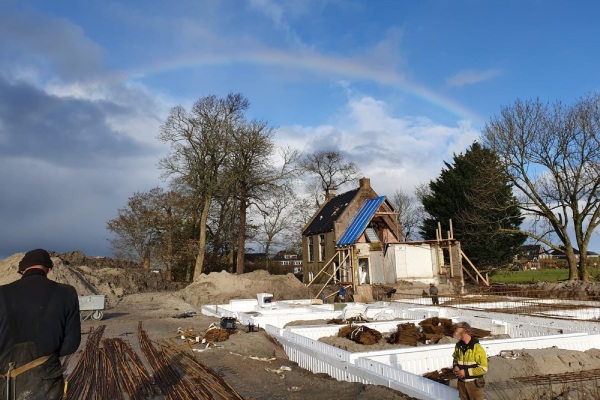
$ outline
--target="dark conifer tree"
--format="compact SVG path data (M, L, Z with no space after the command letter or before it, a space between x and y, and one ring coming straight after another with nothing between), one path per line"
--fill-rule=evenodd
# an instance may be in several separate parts
M500 162L495 153L476 142L463 154L454 155L452 164L445 162L445 167L438 178L429 183L429 192L422 197L423 207L427 214L421 227L421 236L426 239L435 239L438 222L441 224L444 238L449 230L449 220L452 220L454 238L460 240L462 249L479 270L488 270L506 265L511 259L525 239L525 235L506 231L518 229L523 220L518 204L506 175L502 171Z

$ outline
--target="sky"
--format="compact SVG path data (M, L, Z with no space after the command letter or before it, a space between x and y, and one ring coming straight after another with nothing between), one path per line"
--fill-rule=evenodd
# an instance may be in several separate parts
M252 103L246 116L266 121L277 130L274 138L278 146L291 146L306 154L320 150L338 150L347 160L355 162L378 194L392 196L397 189L413 193L415 186L437 178L445 161L466 150L480 135L482 127L502 108L519 99L572 102L580 97L600 90L600 36L597 26L600 5L597 1L543 0L418 0L180 0L162 1L58 0L0 0L0 258L39 247L58 252L82 251L89 256L112 256L106 225L136 192L145 192L156 186L167 187L157 163L170 149L156 137L171 108L180 105L188 108L201 97L241 92ZM600 236L596 234L589 249L600 253Z

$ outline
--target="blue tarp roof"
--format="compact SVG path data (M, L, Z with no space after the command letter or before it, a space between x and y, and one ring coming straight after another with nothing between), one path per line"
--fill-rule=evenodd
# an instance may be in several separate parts
M384 200L386 196L383 196L367 200L355 218L346 230L336 245L339 246L347 246L355 243L358 238L366 228L369 222L378 208Z

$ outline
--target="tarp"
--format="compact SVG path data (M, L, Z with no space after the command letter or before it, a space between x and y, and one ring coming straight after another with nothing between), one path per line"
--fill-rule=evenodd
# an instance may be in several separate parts
M337 246L347 246L355 243L358 238L366 228L376 211L385 199L385 196L381 196L374 199L367 200L357 215L348 227L336 245Z

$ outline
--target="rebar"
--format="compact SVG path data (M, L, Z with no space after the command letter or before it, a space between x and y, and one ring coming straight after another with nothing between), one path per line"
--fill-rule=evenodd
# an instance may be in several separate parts
M194 384L195 389L202 393L208 399L228 399L243 400L243 398L213 370L195 358L189 344L185 347L179 346L172 341L164 340L159 343L164 354L169 358L170 362L174 364L186 374Z
M79 361L72 372L67 379L68 383L66 397L67 400L95 400L95 393L94 389L97 380L95 372L100 362L99 347L100 340L105 330L105 324L96 328L90 328L86 342ZM118 400L120 397L114 399Z
M208 400L243 399L239 394L211 369L196 360L189 344L184 347L178 346L174 343L164 340L155 346L143 329L140 321L137 334L141 350L152 372L151 376L141 359L128 342L120 338L103 338L105 325L90 329L84 348L77 364L68 377L66 400L118 400L122 399L139 400L154 398L161 395L168 400L187 400L204 399Z
M102 340L102 344L105 351L110 357L112 368L117 374L118 381L131 400L142 400L158 394L155 388L152 384L152 379L145 368L141 360L129 343L120 338L108 338Z

